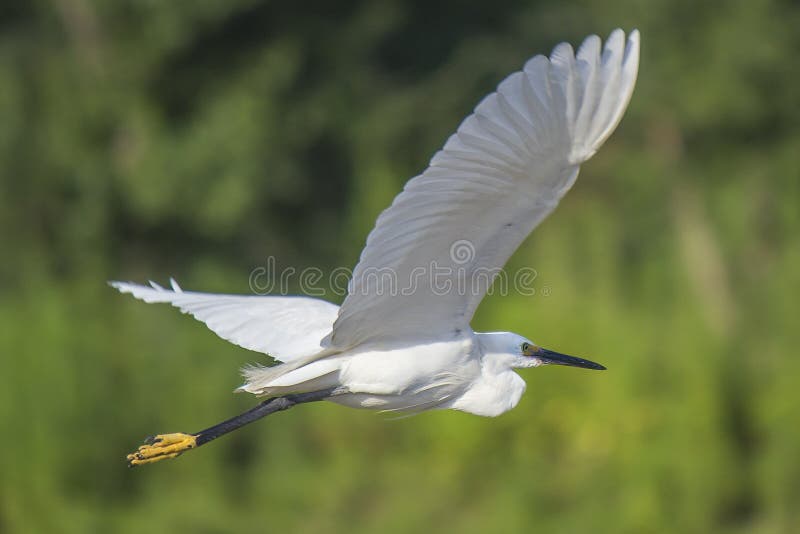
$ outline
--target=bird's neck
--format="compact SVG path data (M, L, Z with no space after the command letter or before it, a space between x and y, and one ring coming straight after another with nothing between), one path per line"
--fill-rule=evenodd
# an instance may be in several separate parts
M513 369L512 355L502 352L496 352L500 347L495 347L498 338L491 334L477 334L481 349L480 364L480 375L473 380L470 388L458 399L453 403L452 408L482 416L496 417L515 407L518 403L526 388L525 382Z
M494 417L512 409L517 405L526 387L524 380L512 370L507 368L499 371L491 366L482 365L481 374L472 384L470 388L458 399L453 403L452 408L481 416Z

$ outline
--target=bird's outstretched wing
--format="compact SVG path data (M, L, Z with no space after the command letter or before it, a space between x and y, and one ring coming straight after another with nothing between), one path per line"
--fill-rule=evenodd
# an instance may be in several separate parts
M380 215L355 268L348 295L325 345L342 349L370 342L383 343L411 336L415 339L434 338L465 328L495 275L524 239L554 208L576 179L580 164L592 156L618 124L632 94L638 69L639 35L634 30L626 40L622 30L614 30L603 48L597 35L586 38L576 56L568 43L556 46L549 59L540 55L529 60L522 71L512 74L467 117L422 174L410 180L391 206Z
M169 303L203 322L220 337L239 346L269 355L281 361L288 362L317 353L321 350L320 342L330 331L337 316L338 306L322 300L306 297L225 295L184 291L172 280L171 290L164 288L152 282L150 287L127 282L110 282L113 287L148 303Z

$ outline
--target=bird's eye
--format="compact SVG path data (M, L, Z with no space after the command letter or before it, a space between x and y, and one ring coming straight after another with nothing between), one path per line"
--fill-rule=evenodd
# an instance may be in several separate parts
M531 346L529 343L525 342L521 345L521 349L523 353L527 352L530 350Z

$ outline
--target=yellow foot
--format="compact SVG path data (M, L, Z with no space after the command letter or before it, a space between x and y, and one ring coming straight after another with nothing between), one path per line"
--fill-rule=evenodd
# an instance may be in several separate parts
M171 433L169 434L162 434L146 438L145 443L138 448L136 452L127 455L127 459L129 467L137 466L156 462L165 459L175 458L184 452L196 447L197 436L183 433Z

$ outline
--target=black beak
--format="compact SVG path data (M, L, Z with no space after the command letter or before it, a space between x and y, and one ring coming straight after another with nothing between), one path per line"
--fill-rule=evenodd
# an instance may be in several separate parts
M566 355L545 349L543 348L536 352L533 356L544 364L552 364L570 366L596 370L607 370L604 366L588 360Z

